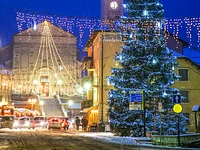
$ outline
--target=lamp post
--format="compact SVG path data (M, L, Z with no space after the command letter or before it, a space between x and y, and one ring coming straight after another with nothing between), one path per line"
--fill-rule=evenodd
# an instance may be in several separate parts
M197 120L197 112L199 112L200 110L200 106L198 105L194 105L192 111L195 112L195 126L196 132L199 132L198 122L197 124L198 121Z
M178 126L177 124L178 128L178 146L180 146L180 115L179 115L182 111L182 106L179 104L175 104L173 107L174 112L177 113L178 119Z
M34 110L34 105L37 101L37 99L32 97L28 99L28 101L31 105L31 110Z

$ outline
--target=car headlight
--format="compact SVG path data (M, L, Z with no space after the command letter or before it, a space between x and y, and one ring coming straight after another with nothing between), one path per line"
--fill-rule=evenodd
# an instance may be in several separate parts
M25 126L29 126L30 124L27 120L25 123Z
M14 126L18 126L19 125L18 121L15 121L13 125Z
M40 121L40 125L44 125L44 124L43 120L41 123Z

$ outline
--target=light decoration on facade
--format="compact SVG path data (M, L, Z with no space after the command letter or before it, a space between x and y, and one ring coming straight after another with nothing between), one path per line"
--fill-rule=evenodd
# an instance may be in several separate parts
M61 55L52 35L51 32L52 25L46 21L45 20L42 24L42 28L38 26L38 30L42 31L41 32L41 37L40 44L36 59L32 68L30 74L26 79L30 79L29 80L23 83L23 87L22 91L24 90L37 88L35 86L34 88L33 80L36 79L41 80L40 77L36 77L36 75L40 75L39 76L43 75L47 76L51 74L52 75L56 75L54 76L54 80L58 83L61 79L63 82L62 87L60 84L59 87L59 91L62 91L63 94L68 96L77 95L79 94L76 89L75 87L76 85L80 85L81 78L81 65L80 63L76 61L73 65L66 65L63 61L61 57ZM53 85L48 80L50 79L46 78L44 82L48 82L52 85L49 86L50 95L53 95L54 90L52 89ZM45 86L46 85L39 85L38 83L38 87L42 90L44 90ZM47 66L45 67L47 68L42 70L43 66ZM20 71L18 70L14 70L15 73ZM43 60L44 60L46 61L45 65ZM80 76L80 78L75 78L79 76ZM38 71L38 68L42 68L40 69ZM61 29L59 30L63 32ZM23 72L20 73L23 74Z
M85 17L86 18L71 17L67 17L56 15L50 15L40 14L36 12L32 13L22 12L17 12L17 16L16 17L18 30L21 31L27 28L34 27L36 23L37 24L42 22L45 20L47 20L52 23L55 24L63 29L68 32L77 36L78 38L78 44L79 48L83 48L85 44L85 39L88 39L92 32L96 29L107 29L112 26L110 26L110 21L107 21L93 18L89 18ZM180 18L168 18L164 19L167 20L162 24L165 30L168 31L173 34L176 40L179 36L180 37L186 41L188 41L190 47L194 47L195 46L200 47L200 17L184 17ZM148 15L148 11L146 9L143 11L143 15L147 16ZM184 30L185 35L180 35ZM162 5L159 3L157 3L157 5ZM125 3L123 6L126 7ZM114 25L115 29L116 25ZM197 37L197 39L194 38ZM192 44L195 43L194 45Z
M17 16L16 17L18 30L21 32L23 30L32 27L34 27L34 24L38 24L46 20L54 24L63 29L58 32L61 37L64 32L64 30L78 37L78 43L79 49L82 49L90 36L92 36L91 33L96 29L102 29L100 30L108 29L111 27L109 24L112 22L108 21L102 21L98 19L90 18L67 17L61 16L51 15L47 15L35 13L19 12L17 12ZM177 42L176 48L177 46L177 49L179 45L178 38L179 37L189 43L189 47L200 47L200 17L185 17L183 18L171 18L167 19L167 18L163 21L158 20L160 21L155 25L156 27L169 32L166 32L166 41L169 36L172 36L168 33L172 33L173 37ZM114 27L113 25L111 29L116 28L116 24L114 22ZM51 40L51 36L46 40L52 41ZM117 34L113 32L113 37ZM63 65L63 70L67 69ZM143 12L147 15L149 13L147 12ZM185 30L184 35L181 35ZM56 75L58 75L58 72L55 72ZM50 32L47 34L51 35ZM56 78L61 78L57 76ZM44 42L44 38L42 42ZM21 88L25 88L27 87L23 87ZM160 5L159 2L158 5ZM17 82L16 85L18 85ZM134 30L133 33L134 35Z

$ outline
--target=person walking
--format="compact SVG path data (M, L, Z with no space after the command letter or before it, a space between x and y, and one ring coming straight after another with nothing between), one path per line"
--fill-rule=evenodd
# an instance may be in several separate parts
M88 120L85 118L87 117L83 117L81 121L82 123L82 128L85 132L87 130Z
M80 121L79 117L76 117L75 124L76 122L76 129L79 130Z

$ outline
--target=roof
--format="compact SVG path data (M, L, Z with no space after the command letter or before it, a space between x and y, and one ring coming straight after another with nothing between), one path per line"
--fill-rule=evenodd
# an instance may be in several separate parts
M185 47L189 45L188 42L185 41L179 37L177 39L182 42L184 48ZM167 31L165 31L166 33L173 37L175 36L171 33Z
M18 33L13 36L31 36L29 35L34 36L34 35L36 36L41 35L41 34L43 31L45 24L48 24L48 26L51 32L52 36L58 36L58 34L60 34L59 36L70 36L74 37L76 36L72 34L53 24L51 22L44 20L46 21L40 22L42 23L37 24L37 29L35 30L34 31L33 27L30 27L24 30L19 33Z
M109 30L101 30L97 29L99 30L94 30L89 39L84 47L87 48L85 47L90 47L96 37L97 37L98 33L103 32L101 33L109 32L113 32L117 33L120 31L113 30L107 29ZM86 50L85 50L83 51L88 51Z
M179 59L187 59L189 61L198 68L200 68L200 65L199 64L195 62L191 59L190 58L175 51L173 51L173 55L177 57Z

